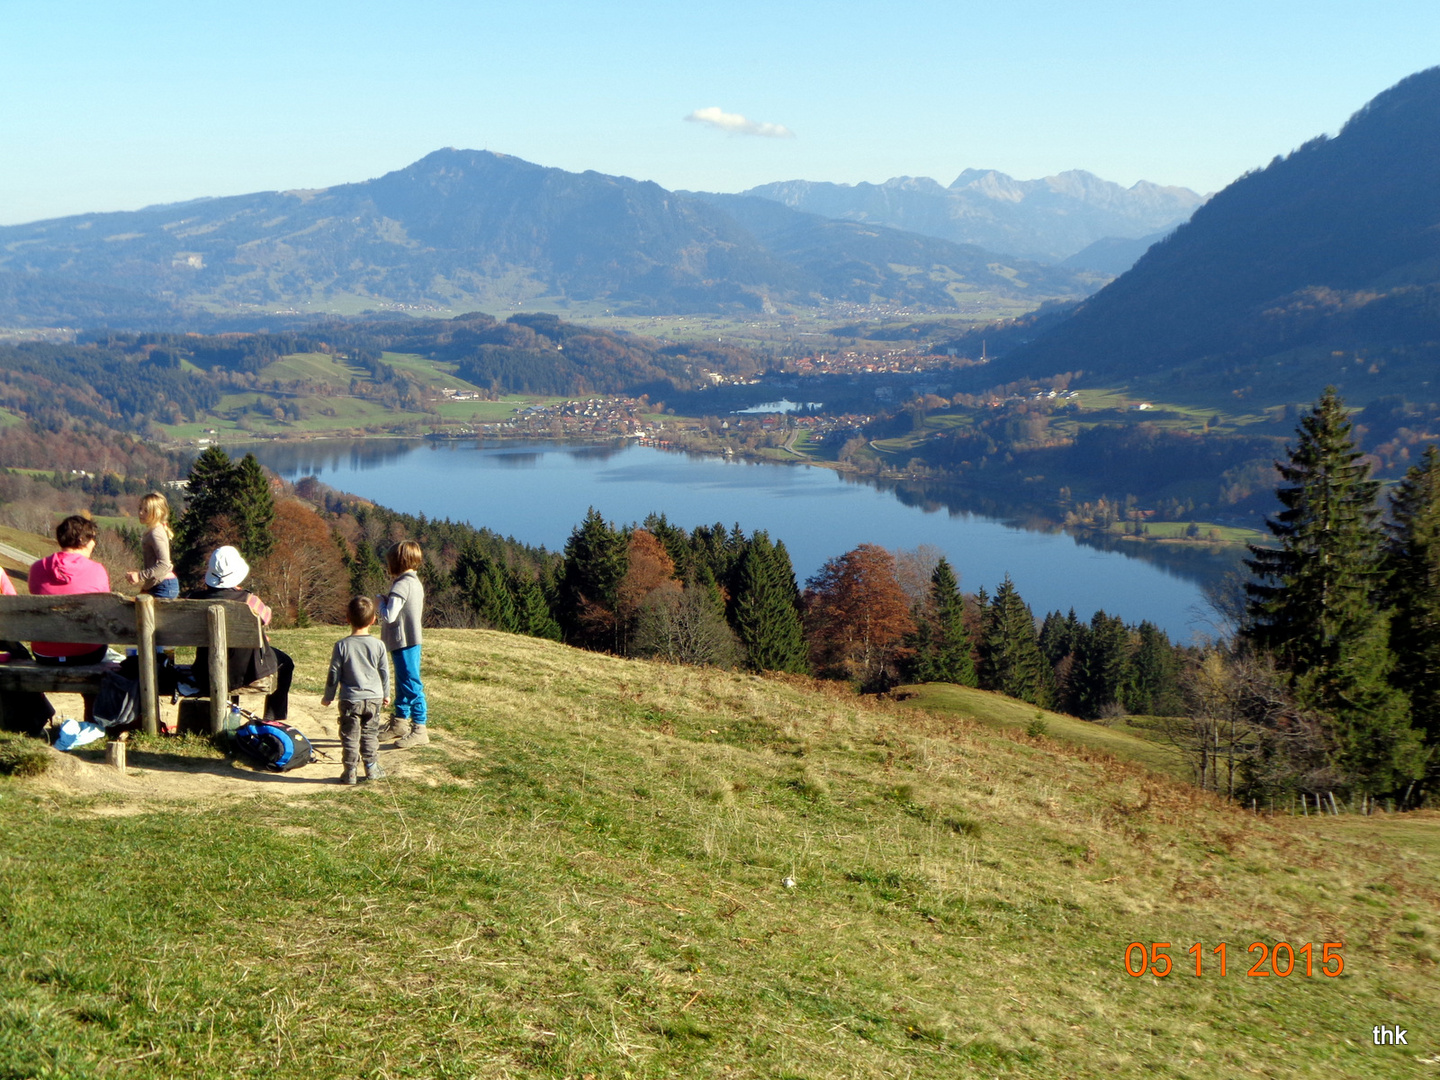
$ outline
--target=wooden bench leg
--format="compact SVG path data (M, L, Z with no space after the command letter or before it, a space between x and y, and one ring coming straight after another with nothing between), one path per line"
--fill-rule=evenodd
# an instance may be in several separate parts
M224 608L216 603L207 608L207 617L209 644L210 712L210 729L212 735L219 735L224 731L226 718L229 710L228 685L227 629Z
M155 617L154 598L142 593L135 599L137 626L141 718L144 732L152 736L158 734L158 685L155 644Z

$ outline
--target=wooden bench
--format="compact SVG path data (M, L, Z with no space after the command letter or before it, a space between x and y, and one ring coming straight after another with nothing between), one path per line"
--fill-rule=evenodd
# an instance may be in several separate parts
M209 675L211 688L221 688L210 695L210 732L223 732L229 706L227 648L259 648L265 643L259 618L244 602L209 600L157 600L145 594L132 598L116 593L97 593L68 596L0 596L0 641L60 641L81 644L135 646L139 661L141 718L144 732L154 735L158 730L157 647L209 646ZM19 691L97 693L108 665L41 665L31 660L0 664L0 694Z

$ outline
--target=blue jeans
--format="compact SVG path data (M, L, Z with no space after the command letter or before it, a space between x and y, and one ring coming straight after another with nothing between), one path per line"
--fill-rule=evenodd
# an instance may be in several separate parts
M178 578L170 577L159 582L149 591L149 595L158 599L174 599L179 597L179 583Z
M420 673L421 644L391 652L395 670L396 686L394 700L394 716L398 719L409 719L419 726L427 722L427 705Z

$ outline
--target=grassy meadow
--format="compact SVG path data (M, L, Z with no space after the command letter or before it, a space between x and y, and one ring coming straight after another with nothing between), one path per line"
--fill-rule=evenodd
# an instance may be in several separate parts
M1440 1054L1440 997L1435 994L1440 908L1440 816L1261 819L1092 744L1051 716L1046 737L1017 730L1035 710L988 695L933 693L900 702L856 698L843 687L617 659L487 631L427 631L424 671L436 733L419 777L345 787L256 782L253 793L143 802L113 792L66 789L44 777L0 777L0 1077L802 1077L1416 1077ZM298 665L295 705L315 714L333 627L278 633ZM1247 976L1254 942L1315 943L1315 975ZM1132 942L1171 942L1172 974L1128 976L1125 949ZM1319 975L1321 943L1344 942L1341 976ZM1408 1047L1371 1046L1372 1026L1407 1027ZM1229 945L1225 977L1208 949ZM1205 945L1201 979L1187 948Z
M223 394L212 413L196 421L159 426L170 439L188 441L218 433L220 437L243 438L249 435L287 437L389 430L417 425L426 428L441 422L476 423L503 421L530 404L548 404L562 399L537 395L503 395L497 400L434 400L433 411L393 408L377 400L349 396L351 381L370 384L369 372L354 363L327 354L299 353L281 357L259 370L260 379L292 383L308 380L316 392L295 397L262 391ZM426 390L437 392L444 386L466 393L480 389L455 375L458 365L409 354L384 352L381 360L407 375ZM305 416L298 420L278 420L268 411L254 411L252 407L258 398L269 407L294 400Z

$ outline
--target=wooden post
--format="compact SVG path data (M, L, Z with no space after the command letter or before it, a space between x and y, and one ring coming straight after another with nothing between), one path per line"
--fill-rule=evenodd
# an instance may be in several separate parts
M152 736L158 734L158 687L155 645L155 618L154 597L142 593L135 600L136 614L142 726L145 733Z
M127 772L127 745L123 733L119 739L108 743L106 749L107 763L123 774Z
M212 604L207 610L208 638L210 651L209 662L210 697L210 730L212 735L220 734L224 730L225 722L229 707L227 637L225 610L221 605Z

